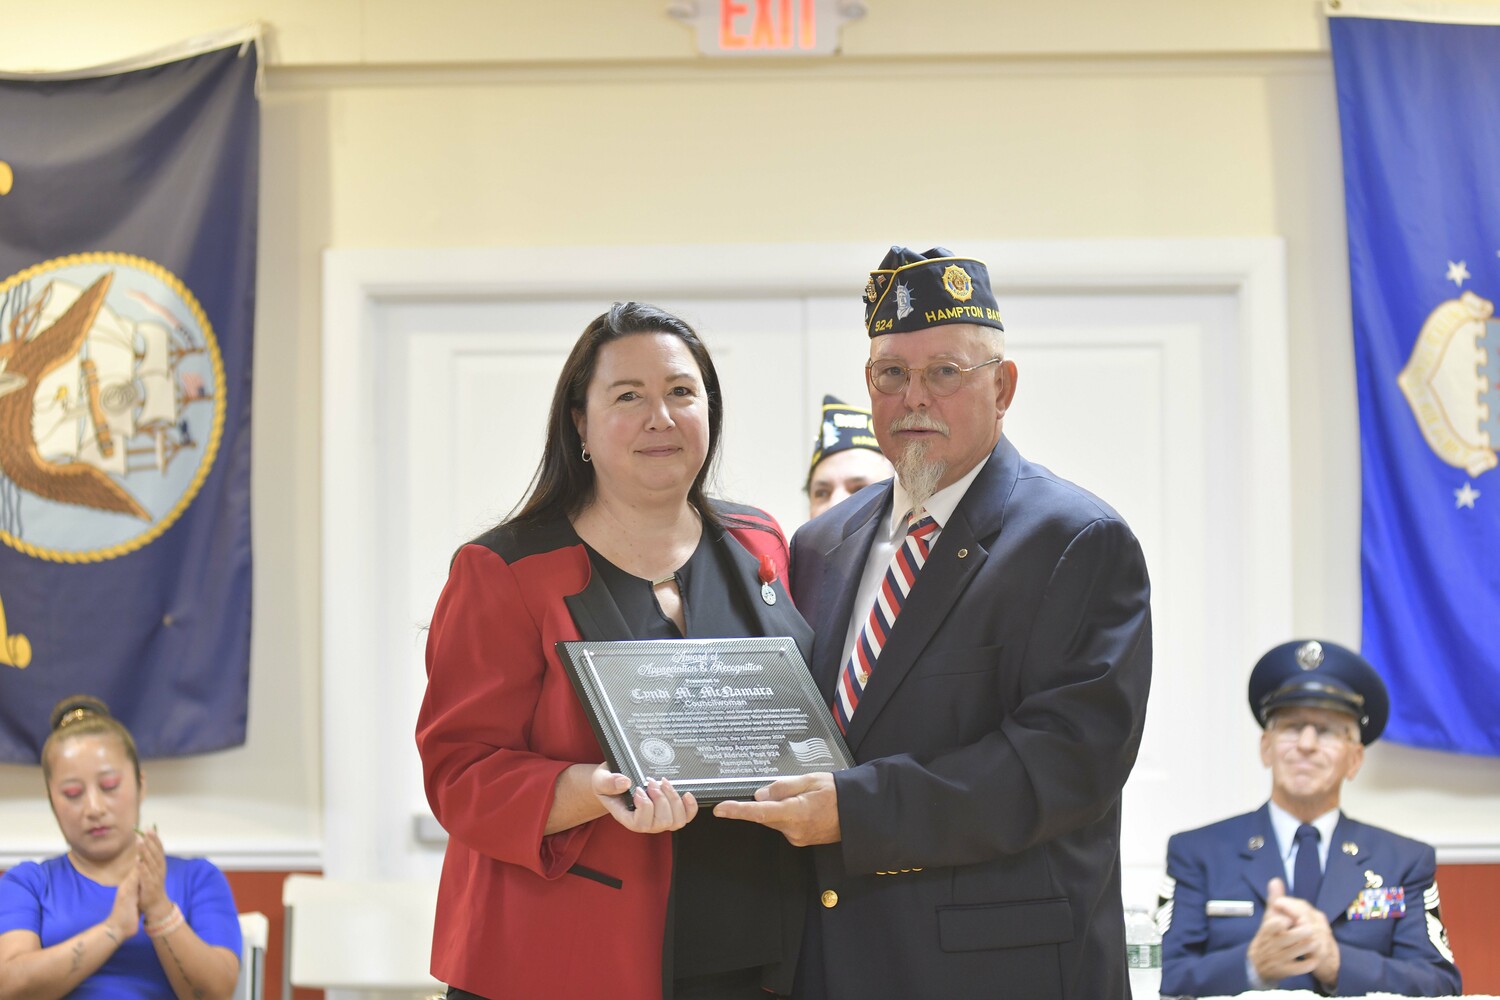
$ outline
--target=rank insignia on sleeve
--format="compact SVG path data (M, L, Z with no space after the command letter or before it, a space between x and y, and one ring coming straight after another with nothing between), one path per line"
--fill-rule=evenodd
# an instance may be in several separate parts
M1405 915L1404 887L1371 888L1363 890L1346 911L1346 918L1352 920L1396 919Z
M961 302L967 301L973 296L973 285L968 272L956 263L945 268L942 275L943 286L954 299Z

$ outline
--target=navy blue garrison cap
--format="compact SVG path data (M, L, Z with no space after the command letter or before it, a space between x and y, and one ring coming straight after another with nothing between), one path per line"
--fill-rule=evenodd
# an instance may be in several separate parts
M885 334L910 332L948 323L975 324L1004 330L986 265L976 259L959 257L943 247L935 247L921 254L900 246L892 246L878 268L870 273L863 295L867 335L872 338Z
M1389 697L1384 683L1371 664L1358 654L1336 643L1320 640L1294 640L1277 646L1263 655L1253 669L1249 683L1249 702L1258 722L1264 727L1270 714L1277 709L1297 705L1341 711L1351 715L1359 722L1362 743L1368 745L1378 738L1385 726L1389 713Z
M817 466L822 460L836 453L853 448L864 448L883 455L874 432L873 416L868 408L845 403L831 395L824 395L819 432L810 461L806 486L810 486L811 477Z

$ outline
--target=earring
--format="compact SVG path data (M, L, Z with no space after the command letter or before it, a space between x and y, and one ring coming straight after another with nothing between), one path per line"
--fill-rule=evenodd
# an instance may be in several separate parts
M582 445L581 456L583 462L587 463L591 463L591 456L585 441Z

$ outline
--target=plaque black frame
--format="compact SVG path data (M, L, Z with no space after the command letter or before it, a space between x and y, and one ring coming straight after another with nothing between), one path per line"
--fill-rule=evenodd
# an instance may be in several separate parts
M701 805L753 797L755 790L782 777L849 768L854 763L829 709L822 698L794 641L788 637L558 642L556 648L610 766L639 786L649 777L668 778L679 793L692 792ZM716 726L722 734L715 745L692 739L699 729ZM703 759L704 750L721 756L717 774L712 758Z

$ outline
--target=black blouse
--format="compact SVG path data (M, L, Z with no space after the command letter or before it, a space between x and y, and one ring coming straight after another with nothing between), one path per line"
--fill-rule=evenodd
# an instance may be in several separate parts
M714 991L691 990L691 996L741 996L728 980L717 990L721 978L742 982L753 995L765 997L758 987L760 968L786 959L790 915L802 908L801 858L780 833L755 824L715 818L708 807L701 807L694 820L674 835L674 873L666 939L671 949L668 968L677 980L709 976L716 985ZM686 635L661 610L649 581L626 573L589 547L590 559L636 639L716 638L751 637L760 634L745 602L758 598L758 586L730 587L729 582L738 570L725 546L737 543L726 533L719 535L706 527L699 546L675 575L682 602ZM717 974L745 969L744 976L722 977Z

